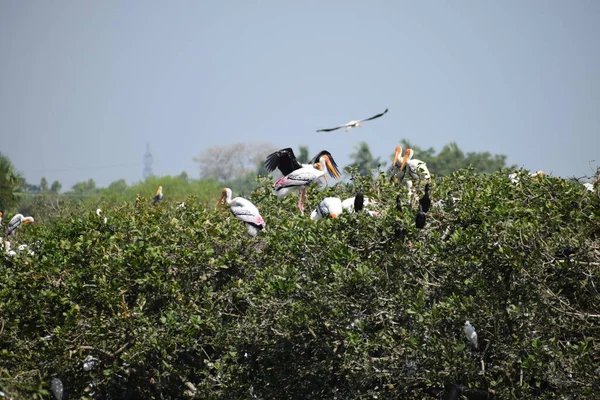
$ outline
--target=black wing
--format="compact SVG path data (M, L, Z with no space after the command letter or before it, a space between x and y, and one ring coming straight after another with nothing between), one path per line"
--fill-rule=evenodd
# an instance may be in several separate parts
M268 155L264 164L267 171L271 172L277 169L285 176L296 170L301 168L302 166L298 161L295 156L293 150L290 148L285 148L272 153Z
M339 126L334 128L322 129L317 130L316 132L329 132L334 131L341 128L346 127L346 125L341 125Z
M369 118L363 119L358 122L360 122L372 120L378 118L382 116L388 112L388 111L387 107L386 110L382 113L376 115Z
M326 155L328 156L331 162L331 163L335 170L339 177L340 176L341 176L339 169L337 165L330 152L326 151L327 150L323 150L317 154L312 160L311 158L310 164L314 164L318 162L321 157L321 156ZM330 171L328 171L330 176L335 178L334 174ZM322 167L326 168L326 165Z

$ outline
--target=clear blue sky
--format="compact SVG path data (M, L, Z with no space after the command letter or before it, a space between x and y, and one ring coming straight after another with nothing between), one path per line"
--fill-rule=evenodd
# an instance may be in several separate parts
M341 165L346 165L355 145L366 140L374 155L388 158L403 137L420 146L439 148L454 140L462 150L507 154L509 163L566 177L590 175L600 161L600 0L409 1L181 1L30 1L4 0L0 2L0 151L8 155L30 183L39 183L41 176L62 181L64 191L79 181L94 178L100 187L123 177L130 183L142 179L142 157L148 141L155 159L154 174L175 175L184 170L198 178L198 166L191 160L207 147L238 142L269 142L278 147L309 146L311 155L326 147ZM316 133L316 129L333 126L380 112L389 107L389 114L350 132Z

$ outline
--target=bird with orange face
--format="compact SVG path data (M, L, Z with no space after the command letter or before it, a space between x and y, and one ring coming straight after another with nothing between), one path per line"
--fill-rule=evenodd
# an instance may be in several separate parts
M153 205L155 205L159 203L163 198L162 186L159 186L157 190L156 194L153 199Z
M25 225L34 222L34 218L30 216L29 217L25 217L21 214L17 214L9 221L8 226L6 231L6 235L9 236L14 233L16 233L17 229L22 225Z
M332 162L329 154L322 154L318 162L313 165L304 166L294 170L285 176L276 181L274 185L275 194L279 197L283 197L295 190L300 191L297 207L303 214L306 194L308 187L314 183L318 183L322 186L321 178L325 179L324 185L327 185L326 170L336 178L339 179L340 177L337 169Z
M402 160L400 168L402 171L406 166L406 172L408 172L412 179L419 180L424 180L430 183L431 179L430 173L427 167L425 162L417 159L413 159L414 151L409 148L405 150L405 154Z

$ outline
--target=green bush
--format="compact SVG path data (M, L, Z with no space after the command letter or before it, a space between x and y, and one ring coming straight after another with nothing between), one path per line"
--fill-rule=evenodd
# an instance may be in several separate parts
M415 207L408 204L405 188L393 185L383 174L378 178L354 176L353 185L341 184L323 191L309 190L306 216L298 215L295 195L279 200L272 193L272 182L263 179L250 198L257 205L268 225L256 238L247 237L244 226L228 212L206 207L194 198L188 198L183 209L168 199L153 207L148 196L104 212L106 224L90 208L49 221L22 227L13 246L27 242L36 254L2 258L0 269L0 388L13 398L50 397L50 381L56 377L63 381L65 398L165 398L231 399L338 398L422 399L461 393L469 398L482 393L497 398L597 398L600 387L600 245L600 200L597 193L588 192L580 185L556 178L533 178L522 172L518 186L509 182L507 171L481 175L464 170L433 181L432 201L445 200L444 208L434 207L428 214L425 229L415 228ZM344 214L338 219L309 220L308 214L325 196L351 197L358 188L377 201L382 217L371 217L364 213ZM462 332L465 320L471 321L479 335L479 349L472 348ZM396 194L405 196L403 211L396 211ZM449 192L460 200L452 204Z

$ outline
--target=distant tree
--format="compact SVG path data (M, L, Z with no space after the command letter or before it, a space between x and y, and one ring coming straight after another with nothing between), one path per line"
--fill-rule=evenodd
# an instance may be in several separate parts
M50 191L54 193L59 193L62 188L62 184L57 180L54 180L50 188Z
M425 162L432 174L442 176L446 176L461 169L472 167L477 173L490 173L506 167L506 155L493 155L488 152L470 152L465 154L458 146L456 142L452 142L445 145L437 155L433 147L426 149L421 148L411 143L407 139L400 142L405 150L408 148L414 149L414 157Z
M20 173L16 171L14 166L8 157L1 153L0 154L0 210L6 212L7 209L14 208L17 206L16 192L23 188L23 183L24 179Z
M125 180L126 179L119 179L119 180L111 182L107 188L109 191L117 193L123 193L127 190L128 186Z
M91 177L88 181L84 181L76 183L72 188L70 195L74 195L76 197L85 197L93 195L98 193L98 188L97 190L95 182Z
M182 171L178 178L186 182L190 181L189 180L189 177L187 172L186 171Z
M358 146L353 147L357 151L349 155L353 162L345 168L352 167L357 167L359 175L366 176L372 174L372 170L384 165L386 163L379 158L381 157L373 158L368 145L366 142L361 142Z
M46 178L44 177L42 177L40 183L40 187L41 191L46 192L50 189L48 187L48 182Z
M310 159L308 147L306 146L299 146L299 154L297 158L299 162L304 164L308 163Z
M211 147L205 150L197 157L192 159L199 164L201 178L215 179L222 182L236 179L250 172L254 173L259 162L263 162L266 156L276 149L272 145L256 143L237 143L232 145Z

